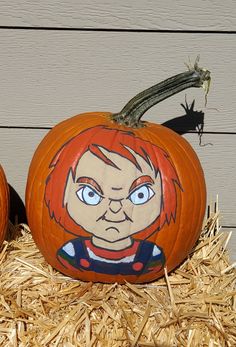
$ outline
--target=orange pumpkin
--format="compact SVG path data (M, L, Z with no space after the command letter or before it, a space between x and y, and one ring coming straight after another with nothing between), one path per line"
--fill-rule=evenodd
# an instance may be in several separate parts
M127 104L120 113L97 112L81 114L61 122L50 131L37 148L30 166L26 192L26 208L29 225L35 241L45 258L52 266L68 276L86 281L115 282L127 281L137 283L152 281L163 275L165 266L168 272L179 265L192 249L199 236L205 212L206 194L204 175L196 154L187 141L175 132L161 125L141 121L141 117L151 106L180 91L190 87L204 87L210 83L210 73L196 65L188 71L170 78L140 93Z
M7 227L8 223L9 207L9 191L7 182L5 174L3 169L1 165L0 166L0 246L1 246L3 242L6 235Z

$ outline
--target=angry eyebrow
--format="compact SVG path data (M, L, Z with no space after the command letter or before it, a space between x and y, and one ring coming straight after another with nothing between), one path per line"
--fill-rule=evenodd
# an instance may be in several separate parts
M133 181L129 190L129 192L133 191L135 188L141 185L146 183L153 184L154 184L154 180L148 175L144 175L144 176L139 177Z
M83 177L79 177L76 181L78 183L84 184L88 184L98 191L99 193L103 195L103 192L101 187L100 186L93 178L84 176Z

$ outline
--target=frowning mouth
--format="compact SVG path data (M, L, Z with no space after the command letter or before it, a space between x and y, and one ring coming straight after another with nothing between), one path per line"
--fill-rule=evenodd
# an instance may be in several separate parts
M126 218L119 220L111 220L107 218L106 217L106 211L104 214L97 219L97 221L102 220L103 220L109 223L119 223L117 224L127 221L133 222L133 221L124 211L124 217Z
M106 231L110 230L114 230L118 233L120 233L120 231L115 227L109 227L105 229Z
M122 220L117 221L113 220L108 220L110 219L103 218L103 220L107 221L105 222L114 223L121 223L127 220L127 218L126 218Z

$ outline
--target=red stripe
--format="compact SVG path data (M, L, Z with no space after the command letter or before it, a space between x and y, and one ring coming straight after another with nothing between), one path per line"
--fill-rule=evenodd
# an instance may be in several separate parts
M159 272L163 267L162 265L156 265L158 266L149 267L148 270L151 271Z
M73 270L78 270L67 261L60 256L58 256L59 261L63 264L62 265L66 267L66 268L75 271Z

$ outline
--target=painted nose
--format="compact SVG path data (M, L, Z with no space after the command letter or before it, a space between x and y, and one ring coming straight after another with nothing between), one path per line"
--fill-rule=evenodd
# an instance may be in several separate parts
M120 200L111 200L109 204L109 208L111 212L113 212L115 214L119 213L122 208L122 204Z

